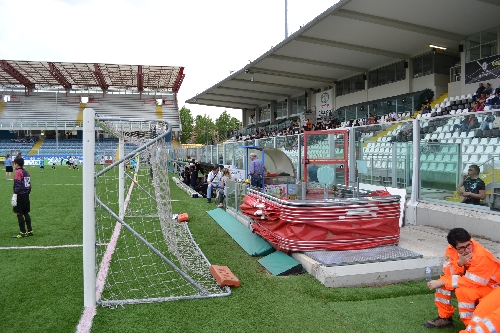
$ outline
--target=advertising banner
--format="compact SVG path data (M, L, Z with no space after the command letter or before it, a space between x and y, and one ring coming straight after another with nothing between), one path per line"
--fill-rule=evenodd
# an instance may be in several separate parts
M319 93L316 94L316 119L328 117L333 108L333 89L331 89L326 91Z
M498 78L500 78L500 56L498 55L493 56L470 62L465 64L465 83L467 84L481 82Z

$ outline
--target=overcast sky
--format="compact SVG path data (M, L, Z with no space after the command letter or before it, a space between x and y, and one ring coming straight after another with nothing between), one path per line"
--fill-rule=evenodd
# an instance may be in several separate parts
M12 60L71 62L93 62L117 64L185 66L185 77L178 95L179 107L185 106L185 101L227 77L232 70L237 71L282 41L285 36L285 0L254 0L250 1L234 0L71 0L0 0L0 59ZM288 0L288 27L289 35L335 4L337 0ZM213 107L186 104L194 116L208 114L215 120L225 109ZM241 120L241 110L226 109L234 116Z

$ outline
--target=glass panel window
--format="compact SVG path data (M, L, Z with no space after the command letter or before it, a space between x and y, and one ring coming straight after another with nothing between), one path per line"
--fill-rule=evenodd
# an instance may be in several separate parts
M469 49L480 45L480 33L476 33L467 38L466 44L466 48Z
M261 108L260 109L259 122L263 122L271 120L270 119L270 110L271 108L266 105L265 107Z
M479 33L474 34L468 37L465 44L466 48L466 62L473 61L491 56L498 55L498 46L500 34L500 27L496 27L491 29L483 31Z
M423 67L422 56L420 56L412 59L413 61L413 66L414 78L416 78L422 76L423 71Z
M305 95L302 95L297 97L297 108L298 114L304 114L306 110L306 100Z
M378 71L378 85L383 85L387 83L387 72L386 68L379 68Z
M423 56L423 75L429 75L433 73L433 58L434 54L432 52L424 55Z
M406 70L404 67L404 61L403 61L396 63L396 80L398 81L405 80L406 78Z
M278 101L277 103L276 116L277 118L286 117L287 115L287 102L283 101Z
M481 45L481 58L490 57L488 56L496 55L497 53L497 42L495 41L493 42L489 42L491 43Z
M377 86L378 80L378 74L377 70L374 70L369 72L369 88L372 88Z
M292 100L291 113L292 115L296 115L298 112L298 103L297 98L293 98Z
M387 74L387 83L392 83L396 81L396 64L391 64L393 65L386 66Z
M493 28L495 29L492 29L481 32L481 44L487 44L498 40L497 28Z
M470 49L468 53L469 57L468 56L468 61L474 61L480 59L480 47L476 47L471 49Z

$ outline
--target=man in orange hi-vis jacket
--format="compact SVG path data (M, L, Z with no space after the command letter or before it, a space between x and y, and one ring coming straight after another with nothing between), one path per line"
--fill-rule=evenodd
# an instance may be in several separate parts
M500 332L500 289L495 289L485 297L481 301L476 308L474 312L473 316L465 330L460 331L460 333L489 333Z
M435 303L438 308L438 312L439 316L435 319L426 321L424 325L429 328L453 326L452 316L454 312L454 308L451 304L452 293L454 290L458 303L460 318L467 327L472 317L478 302L492 291L497 286L500 281L500 262L492 254L476 241L472 239L469 233L463 228L455 228L450 231L447 238L449 244L445 253L445 260L443 266L443 274L439 280L433 280L428 282L428 287L432 290L436 289L435 298Z

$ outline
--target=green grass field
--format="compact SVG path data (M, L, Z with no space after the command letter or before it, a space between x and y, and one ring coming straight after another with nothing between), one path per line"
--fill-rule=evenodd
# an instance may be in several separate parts
M273 277L257 262L258 258L248 256L205 212L216 207L202 199L192 199L171 182L171 194L174 213L188 212L190 217L189 226L198 244L212 264L228 266L241 282L241 286L232 290L232 295L226 297L147 304L129 305L112 309L99 307L93 322L92 332L346 332L429 332L422 323L437 316L433 293L426 288L425 280L379 287L328 289L307 273L285 277ZM83 310L82 233L82 172L58 166L56 171L47 166L42 173L38 167L27 167L32 179L31 212L35 236L21 239L10 238L18 232L17 220L10 205L13 183L2 178L0 182L0 207L4 213L0 230L0 262L2 286L0 290L0 332L74 332ZM457 332L464 327L455 313L455 327L439 329L439 332Z

